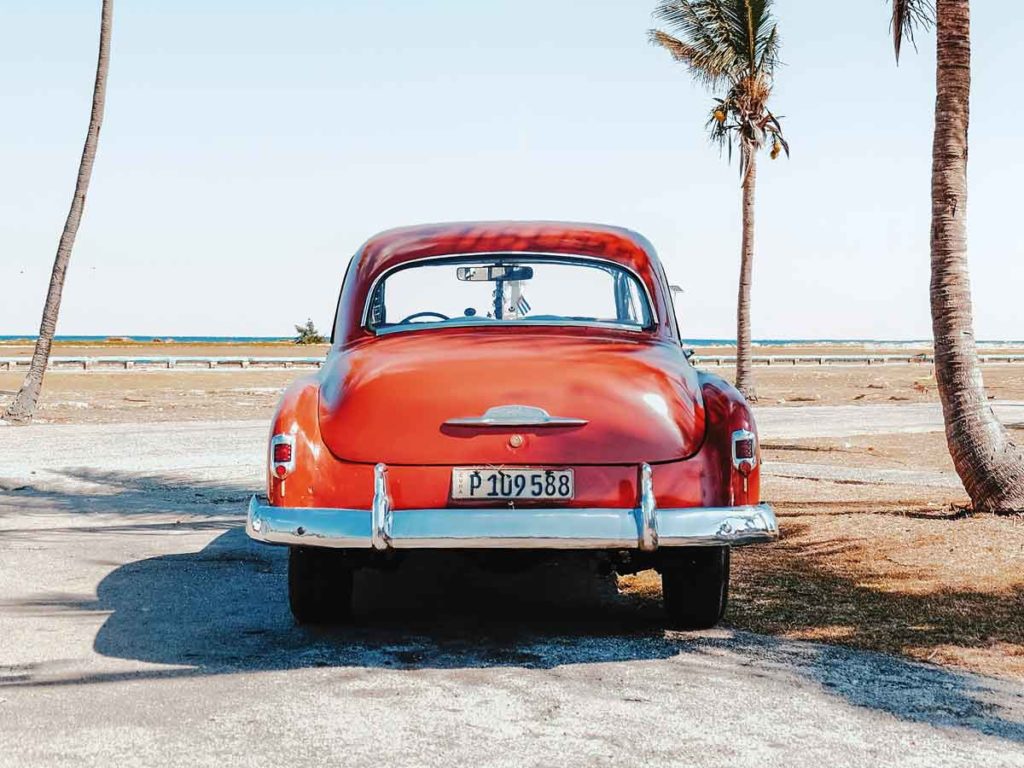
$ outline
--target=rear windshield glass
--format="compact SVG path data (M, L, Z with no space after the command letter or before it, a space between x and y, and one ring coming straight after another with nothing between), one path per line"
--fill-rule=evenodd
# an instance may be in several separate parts
M368 327L379 331L424 329L443 326L484 324L607 325L635 329L652 326L652 311L646 293L636 277L624 268L608 262L568 257L541 257L517 254L509 255L423 261L394 271L379 282L370 298L366 316Z

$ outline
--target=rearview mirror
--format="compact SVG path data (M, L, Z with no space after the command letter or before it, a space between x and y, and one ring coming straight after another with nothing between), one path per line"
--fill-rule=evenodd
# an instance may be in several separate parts
M457 280L462 281L469 281L474 282L483 281L494 282L500 280L519 281L532 279L534 272L533 268L528 266L489 265L489 266L457 267Z

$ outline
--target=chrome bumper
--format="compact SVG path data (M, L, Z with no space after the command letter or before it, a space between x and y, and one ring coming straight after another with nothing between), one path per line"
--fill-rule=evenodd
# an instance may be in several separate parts
M272 544L333 548L374 549L487 548L522 549L638 549L652 552L660 547L742 545L773 541L779 537L778 525L772 508L766 504L733 507L658 509L655 502L650 466L641 466L641 499L637 508L494 508L392 509L386 483L386 466L375 467L375 489L372 509L310 508L272 506L254 495L249 502L246 533L256 541Z

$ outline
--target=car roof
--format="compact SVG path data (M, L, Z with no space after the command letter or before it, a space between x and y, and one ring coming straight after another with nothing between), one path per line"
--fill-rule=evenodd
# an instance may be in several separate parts
M363 245L358 254L358 269L362 278L373 280L381 273L408 262L428 257L480 253L519 252L570 254L600 257L623 265L638 273L644 271L649 263L658 261L654 249L646 238L628 229L599 224L547 221L482 221L429 224L392 229L373 236Z
M428 258L476 254L522 253L588 256L619 264L633 271L644 283L654 303L653 310L656 320L655 334L668 338L678 336L664 272L651 243L641 235L626 228L597 224L550 221L478 221L419 225L387 230L370 238L352 258L343 284L335 324L335 341L342 344L369 335L361 322L370 289L381 276L408 263Z

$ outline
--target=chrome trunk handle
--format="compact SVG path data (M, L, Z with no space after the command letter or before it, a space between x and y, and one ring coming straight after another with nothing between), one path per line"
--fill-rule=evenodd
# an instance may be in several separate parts
M494 427L500 428L509 427L552 427L583 426L589 422L584 419L565 417L553 417L546 410L537 407L522 405L502 405L489 408L481 417L465 417L448 419L444 424L450 426Z

